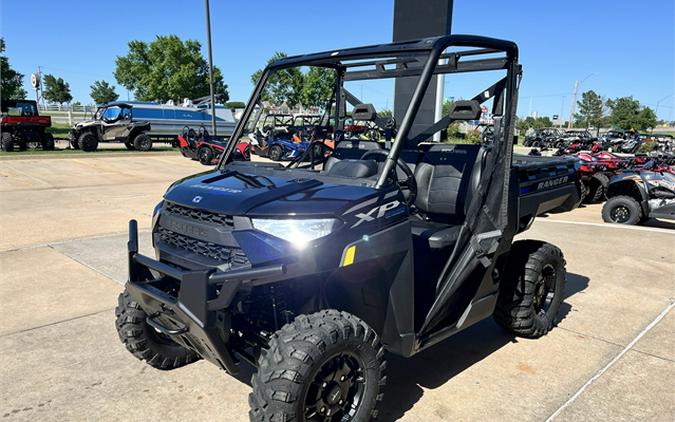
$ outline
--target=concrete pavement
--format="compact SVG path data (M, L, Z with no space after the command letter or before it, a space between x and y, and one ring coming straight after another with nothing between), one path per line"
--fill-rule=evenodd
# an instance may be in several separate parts
M141 245L149 252L148 228L151 211L168 185L175 180L206 168L177 154L173 156L83 157L54 160L0 160L0 356L0 417L4 420L211 420L238 421L247 419L250 370L234 379L204 361L170 372L157 371L134 359L120 343L115 332L113 308L125 277L124 254L127 219L137 218L142 228ZM489 319L408 360L391 356L382 419L411 421L476 420L516 420L541 421L555 415L555 420L675 420L675 395L672 381L675 377L675 311L668 311L675 299L675 232L668 223L651 222L649 227L628 228L603 224L599 216L600 206L593 205L569 213L538 219L522 237L548 240L563 249L568 266L568 283L559 326L541 340L522 340L507 335Z

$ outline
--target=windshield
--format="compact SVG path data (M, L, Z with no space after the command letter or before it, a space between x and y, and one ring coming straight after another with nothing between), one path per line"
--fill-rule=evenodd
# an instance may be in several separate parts
M398 51L394 54L360 54L352 59L347 55L340 57L338 51L323 59L308 60L297 65L273 65L262 73L261 79L233 135L238 142L250 142L256 154L293 167L295 159L309 160L301 155L318 141L327 147L325 156L361 159L368 150L380 150L375 161L383 162L388 154L398 154L394 150L422 150L424 144L441 142L445 143L476 144L489 143L503 128L503 117L506 113L506 95L508 62L503 52L455 47L452 53L445 51L436 65L429 61L431 50ZM426 76L425 97L418 112L413 113L406 123L405 115L411 106L413 94L423 77L425 66L435 73L443 75L442 113L434 115L437 76ZM234 148L231 143L220 168L227 163ZM466 52L467 68L459 69L457 63L465 59ZM462 111L452 116L456 104ZM380 164L378 184L384 171ZM350 154L343 153L346 148L353 148Z
M104 109L101 114L101 119L108 122L116 121L120 116L121 114L122 108L118 106L112 106Z
M24 117L37 116L38 114L36 103L32 101L2 101L2 109L1 111L3 116L17 116Z

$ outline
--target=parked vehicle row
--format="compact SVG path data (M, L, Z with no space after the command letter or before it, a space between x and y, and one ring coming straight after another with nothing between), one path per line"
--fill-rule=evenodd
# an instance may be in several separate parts
M651 218L675 219L675 154L669 153L651 152L647 154L627 155L619 155L607 151L595 152L583 152L570 155L579 159L578 175L582 188L583 203L594 203L605 202L602 211L602 217L605 222L624 224L637 224L646 222Z
M129 150L148 151L152 148L154 142L164 142L169 143L173 146L178 146L178 135L184 126L189 125L199 126L211 124L212 115L208 104L202 103L195 105L176 106L169 104L162 104L143 102L128 102L113 102L98 108L92 120L77 123L72 129L70 135L70 144L72 148L88 152L97 150L99 142L122 142ZM215 106L217 132L225 137L231 135L235 122L230 110L220 106Z

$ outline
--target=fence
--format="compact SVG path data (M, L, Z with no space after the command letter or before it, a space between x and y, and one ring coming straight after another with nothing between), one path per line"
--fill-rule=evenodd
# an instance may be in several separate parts
M66 105L57 104L38 104L38 110L45 112L67 112L69 111L75 113L84 113L86 112L91 113L95 112L97 105L66 104Z

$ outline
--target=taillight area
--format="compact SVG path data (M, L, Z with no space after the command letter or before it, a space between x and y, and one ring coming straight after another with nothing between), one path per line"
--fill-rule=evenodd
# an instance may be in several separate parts
M32 125L51 126L51 116L3 116L0 120L2 124L9 125L23 125L27 124Z

